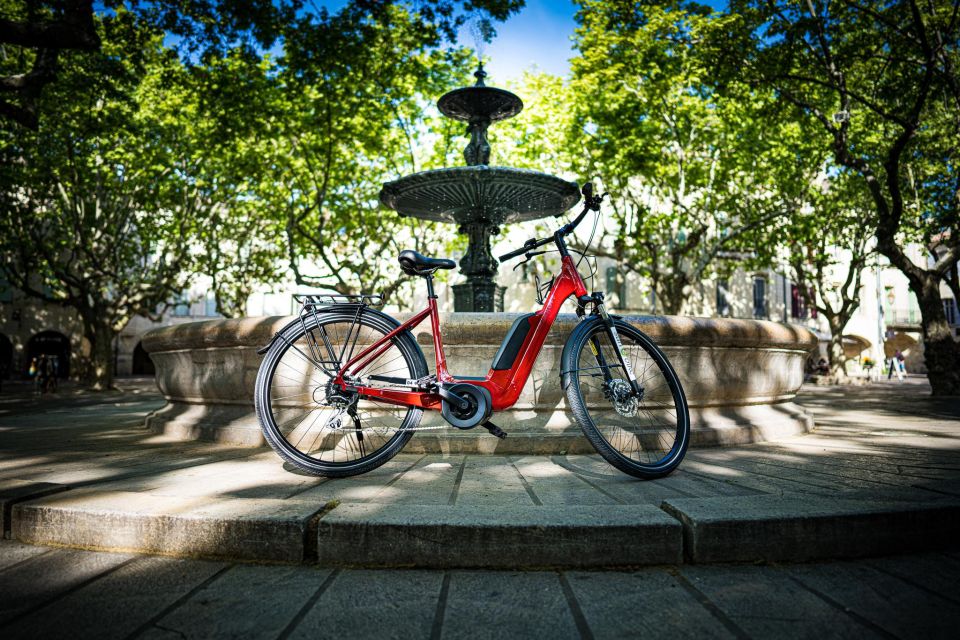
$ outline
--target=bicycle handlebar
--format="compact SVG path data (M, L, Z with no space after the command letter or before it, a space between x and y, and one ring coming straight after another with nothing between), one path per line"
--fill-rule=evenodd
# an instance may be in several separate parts
M531 251L554 240L554 237L543 239L533 239L527 240L521 248L510 252L499 257L499 261L502 263Z
M563 226L551 237L539 240L534 238L527 240L521 248L510 252L499 257L498 260L502 263L526 253L532 250L556 240L558 236L562 237L573 232L590 210L599 211L602 200L609 194L605 193L599 196L594 196L592 183L587 182L583 185L581 192L584 197L584 208L575 220Z

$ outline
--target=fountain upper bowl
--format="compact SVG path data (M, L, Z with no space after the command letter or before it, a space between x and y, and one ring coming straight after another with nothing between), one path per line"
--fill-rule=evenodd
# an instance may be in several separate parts
M380 202L404 216L410 216L433 221L463 223L482 221L499 225L537 219L562 213L574 206L581 199L578 184L548 174L517 168L478 165L474 166L444 168L416 173L384 184L380 193Z

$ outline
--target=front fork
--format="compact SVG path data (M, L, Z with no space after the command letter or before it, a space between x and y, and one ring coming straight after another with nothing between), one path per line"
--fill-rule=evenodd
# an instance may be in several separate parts
M620 364L625 371L633 393L638 397L642 397L642 390L634 372L632 363L624 352L623 346L613 318L608 314L601 300L595 304L595 311L602 319L613 344ZM591 341L591 348L597 360L598 365L604 373L605 382L610 382L612 378L609 367L603 354L597 336L592 336Z

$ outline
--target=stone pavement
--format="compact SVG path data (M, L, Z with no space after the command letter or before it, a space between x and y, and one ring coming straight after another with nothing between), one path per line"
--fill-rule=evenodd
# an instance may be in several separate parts
M960 522L960 401L931 399L924 379L912 378L905 383L885 382L866 387L805 389L798 401L816 414L816 433L779 442L741 447L691 450L678 471L665 479L644 483L619 473L596 456L483 456L403 454L374 472L351 479L330 480L301 475L283 466L273 451L195 442L174 442L142 429L143 417L163 403L148 383L129 384L124 392L99 396L68 391L42 398L16 391L0 397L0 499L4 536L23 542L100 550L236 560L318 564L328 568L389 567L452 568L587 568L727 562L788 562L955 548Z
M150 638L507 638L837 638L953 638L960 619L960 555L954 552L905 555L854 561L784 565L685 565L621 571L519 571L342 569L305 565L272 566L42 547L0 540L0 635L4 640Z

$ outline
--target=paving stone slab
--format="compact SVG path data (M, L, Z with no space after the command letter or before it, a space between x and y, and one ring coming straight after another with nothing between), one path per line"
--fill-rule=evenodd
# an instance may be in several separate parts
M792 494L727 498L670 499L663 502L662 509L682 522L685 559L695 563L720 562L799 561L833 558L847 558L955 547L960 536L960 501L954 498L909 500L907 490L888 494L845 494L841 497L812 497Z
M2 577L2 590L0 598L0 637L8 638L3 628L81 587L90 584L135 560L135 556L111 553L84 553L67 549L56 549L49 553L36 556L3 572Z
M318 522L318 561L333 566L411 566L431 568L512 568L547 566L564 567L592 567L680 563L682 542L680 523L652 505L588 506L502 506L440 505L341 504Z
M177 497L128 492L104 492L84 491L55 496L14 506L12 534L16 539L33 544L49 544L94 549L168 554L180 556L299 562L305 559L307 533L311 520L325 506L321 503L274 499L213 499L206 497Z
M162 557L140 557L82 587L67 592L0 631L5 639L43 640L122 640L130 636L159 612L170 606L224 567L222 563L204 562ZM86 560L87 553L70 552L77 554L71 558L62 558L59 571L69 571L68 564Z
M328 576L329 570L301 566L269 567L254 565L234 565L215 580L193 593L190 598L158 619L137 638L141 640L157 640L165 638L188 638L205 639L228 638L248 640L273 640L282 636L282 632Z
M594 638L617 640L628 638L657 639L708 638L712 640L738 637L723 627L707 608L675 578L661 568L647 568L633 573L580 571L565 573L573 595Z
M335 570L332 580L308 609L287 633L277 636L288 640L349 639L404 640L438 638L432 631L442 591L443 571Z
M450 573L449 589L440 625L443 639L469 638L473 640L501 640L505 638L548 638L552 640L577 639L583 637L578 631L563 589L560 576L554 572L519 572L500 574L498 580L490 580L490 573L485 571L456 571Z
M0 536L10 538L12 506L18 502L38 498L68 490L70 487L66 485L55 483L14 480L0 481Z
M828 565L801 565L785 567L781 570L823 600L832 601L838 607L862 620L869 621L871 627L891 638L947 638L956 637L960 616L960 606L939 594L918 588L898 578L879 572L862 563L832 563Z

